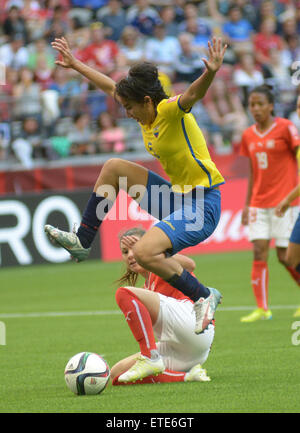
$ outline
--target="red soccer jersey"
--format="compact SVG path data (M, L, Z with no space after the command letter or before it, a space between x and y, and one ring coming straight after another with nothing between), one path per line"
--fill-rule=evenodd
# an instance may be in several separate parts
M85 63L93 62L96 67L102 68L107 66L114 61L119 51L118 46L114 41L110 40L105 40L100 43L93 43L88 46L83 50L82 55L82 61Z
M255 49L256 53L258 51L264 54L265 56L270 57L270 51L274 49L275 50L281 50L283 47L283 42L281 37L276 34L269 36L267 36L261 33L259 33L254 36L253 42Z
M258 132L256 125L253 125L244 131L241 144L240 154L249 157L251 161L253 173L253 185L250 206L261 208L265 208L276 207L283 198L298 184L297 167L297 162L295 150L300 144L300 138L296 127L291 121L283 118L275 118L273 123L269 129L263 133Z
M181 292L169 284L161 278L153 273L149 273L148 279L146 281L144 287L145 289L160 293L168 297L171 297L180 300L188 300L193 303L193 302L190 298L186 296Z

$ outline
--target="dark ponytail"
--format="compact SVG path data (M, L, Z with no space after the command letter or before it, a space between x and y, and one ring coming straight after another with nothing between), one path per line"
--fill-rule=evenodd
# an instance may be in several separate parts
M127 77L119 81L116 86L116 94L125 99L140 103L144 102L145 96L149 96L156 107L162 99L167 99L168 97L163 88L159 78L157 67L151 63L145 62L134 64L130 69Z

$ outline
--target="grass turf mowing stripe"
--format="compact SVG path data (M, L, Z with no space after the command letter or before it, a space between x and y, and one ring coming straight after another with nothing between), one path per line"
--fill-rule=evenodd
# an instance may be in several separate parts
M119 310L115 310L107 311L81 311L59 312L41 312L19 313L6 313L0 314L0 319L21 318L30 318L55 317L61 317L84 316L92 316L113 315L117 315L122 314ZM256 307L252 306L233 306L231 307L220 307L217 311L229 312L236 311L245 311L252 310ZM299 305L274 305L268 307L272 310L284 310L295 309L299 307Z

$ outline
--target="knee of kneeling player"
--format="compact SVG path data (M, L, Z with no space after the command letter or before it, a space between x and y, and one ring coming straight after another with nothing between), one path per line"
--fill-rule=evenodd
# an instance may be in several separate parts
M116 290L115 297L116 301L119 307L121 308L122 301L127 297L131 294L130 290L124 287L120 287Z

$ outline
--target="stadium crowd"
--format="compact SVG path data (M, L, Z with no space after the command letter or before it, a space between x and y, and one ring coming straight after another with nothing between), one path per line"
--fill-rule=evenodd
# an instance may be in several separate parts
M137 61L145 60L157 63L164 88L170 95L182 92L204 69L202 58L207 55L207 43L213 35L222 35L228 46L224 64L203 100L194 106L193 112L209 144L220 154L237 150L242 132L251 122L247 106L247 94L252 87L264 83L271 85L276 95L276 115L289 118L300 128L299 121L295 113L296 100L300 90L299 64L300 58L300 0L234 0L207 0L203 1L161 0L3 0L4 8L1 12L0 23L0 161L20 161L24 167L31 168L37 160L56 160L73 155L90 155L113 152L135 151L143 146L138 124L127 117L121 107L72 70L56 66L56 54L49 44L57 37L65 36L77 58L117 80L127 75L128 68Z

